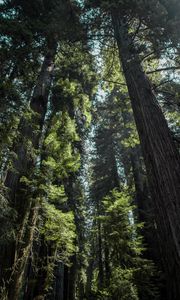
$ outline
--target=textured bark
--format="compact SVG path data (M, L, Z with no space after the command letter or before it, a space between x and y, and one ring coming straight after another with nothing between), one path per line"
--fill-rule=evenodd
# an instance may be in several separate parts
M140 158L142 154L139 146L136 146L133 150L130 155L130 157L132 168L135 187L136 193L136 198L135 203L137 207L137 212L138 218L140 222L147 222L148 224L148 220L151 220L151 223L154 223L154 214L153 210L152 201L150 198L147 180L147 178L142 166L141 158Z
M136 145L136 146L121 154L123 158L125 173L128 180L128 184L130 187L134 183L136 192L135 203L137 208L135 212L139 222L145 223L142 230L141 228L141 232L146 249L143 254L146 259L150 259L154 261L158 265L161 270L163 268L161 267L159 257L161 257L160 247L158 243L157 235L157 231L155 227L154 208L150 194L147 180L147 176L142 156L141 145ZM134 121L133 115L129 111L127 103L127 95L123 95L118 89L117 91L120 98L121 104L121 112L123 120L124 126L124 135L127 139L129 135L127 128L129 123ZM133 183L132 182L132 176L128 178L131 168L133 175Z
M143 229L141 231L146 249L143 254L146 259L150 259L154 261L157 266L162 270L162 266L160 258L162 254L161 246L159 243L158 235L156 226L154 209L153 202L150 195L148 186L147 177L143 168L141 158L141 151L139 146L135 146L137 147L133 149L130 159L131 161L133 174L136 193L135 203L137 207L137 215L138 221L144 223Z
M164 268L167 274L167 291L169 300L176 300L180 299L180 287L179 283L180 277L180 204L179 200L180 190L180 163L179 156L173 141L166 121L158 104L150 83L147 77L143 71L136 50L133 46L130 34L128 32L128 25L125 18L117 11L112 10L112 20L119 51L120 58L125 76L130 96L136 124L142 146L142 150L146 167L149 184L155 210L155 215L160 241L163 251L163 258Z

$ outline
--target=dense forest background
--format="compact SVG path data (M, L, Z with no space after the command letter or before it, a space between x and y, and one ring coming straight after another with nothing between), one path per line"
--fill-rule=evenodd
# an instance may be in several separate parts
M0 51L1 55L0 110L0 294L0 300L91 300L96 299L113 300L180 300L180 163L179 154L180 132L180 73L180 0L83 0L0 0L1 22Z

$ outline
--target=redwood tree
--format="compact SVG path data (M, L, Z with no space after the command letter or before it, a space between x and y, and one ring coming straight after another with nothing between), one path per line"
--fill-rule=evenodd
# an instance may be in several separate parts
M168 9L161 3L154 1L153 4L157 9L157 14L154 7L146 6L150 9L147 13L145 2L141 5L136 1L132 2L126 1L116 2L99 1L96 5L101 7L103 13L110 17L105 26L109 26L110 19L119 51L119 57L126 81L130 97L135 120L140 139L143 154L153 203L155 209L157 230L162 248L164 268L167 275L167 281L168 299L179 299L180 295L179 277L180 271L180 206L179 202L180 188L180 162L179 155L166 121L161 109L158 103L150 81L145 73L141 64L140 55L144 49L142 35L138 40L137 35L141 26L142 29L150 28L153 44L156 39L155 49L159 48L170 40L170 36L163 34L169 14ZM136 24L135 20L140 23L136 30L131 27ZM159 37L157 30L157 20L160 19L159 32ZM173 42L177 42L176 37L172 35ZM174 21L178 14L174 14ZM168 14L163 14L165 10Z

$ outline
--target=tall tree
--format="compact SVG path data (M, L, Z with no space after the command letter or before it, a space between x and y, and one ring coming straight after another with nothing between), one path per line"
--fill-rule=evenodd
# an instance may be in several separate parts
M166 270L169 299L178 299L180 296L179 281L180 267L179 250L180 252L179 244L180 238L179 233L180 225L179 221L180 215L179 197L180 179L179 173L180 163L179 156L166 121L162 112L159 106L151 84L148 78L144 72L141 63L140 54L143 51L142 38L137 38L137 34L141 28L145 27L149 28L153 38L152 38L155 49L160 49L165 42L170 41L177 41L177 36L173 36L162 34L167 27L166 21L169 16L168 8L162 3L158 1L154 1L154 5L147 15L146 10L146 3L142 5L135 1L132 7L132 2L124 1L116 3L99 1L97 4L102 10L104 14L109 15L112 21L112 25L119 52L119 56L128 88L137 128L139 134L149 182L154 207L155 207L156 220L160 241L162 246L164 269ZM161 15L161 21L159 27L161 34L157 34L157 20ZM138 22L137 30L132 30L132 25ZM176 21L178 13L173 17ZM156 13L154 7L157 7ZM173 19L171 25L173 24Z
M43 127L48 104L53 73L55 56L59 39L58 33L54 25L58 17L51 14L57 10L62 15L66 14L68 19L71 14L71 19L74 25L78 24L75 14L73 15L73 10L69 1L62 1L60 9L56 2L52 2L42 7L42 2L37 8L40 14L43 7L43 11L41 21L33 31L41 36L45 41L45 52L43 48L44 58L30 102L30 108L33 116L30 120L24 117L20 120L19 127L20 135L18 141L15 142L13 146L16 156L13 163L14 170L7 171L7 175L4 183L10 192L10 201L11 205L17 212L18 216L18 220L17 224L18 232L16 237L16 241L3 251L4 254L8 248L9 258L8 264L3 262L4 259L2 255L2 265L4 265L4 275L2 272L2 278L8 282L9 280L9 297L12 299L18 299L21 289L27 261L33 241L33 236L38 214L37 203L30 197L27 198L27 194L22 192L23 185L21 180L22 176L29 176L29 181L33 177L38 168L37 163L38 156L37 153L40 147ZM34 18L34 6L31 10L27 3L23 3L16 1L15 6L20 12L21 19L27 18L30 26ZM50 16L49 22L47 27L43 28L43 33L40 25ZM63 21L59 23L59 29L64 30L66 22ZM65 37L68 39L67 34L69 26L67 32L61 37L62 41ZM28 123L31 119L31 124Z

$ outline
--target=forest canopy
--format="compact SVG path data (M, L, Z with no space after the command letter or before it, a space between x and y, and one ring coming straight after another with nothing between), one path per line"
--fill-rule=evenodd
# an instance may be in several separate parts
M180 300L180 158L179 154L180 134L180 37L178 29L180 25L180 4L179 0L45 0L1 0L0 5L0 62L1 66L0 95L0 300Z

